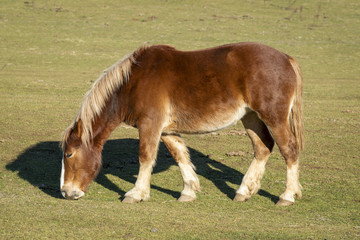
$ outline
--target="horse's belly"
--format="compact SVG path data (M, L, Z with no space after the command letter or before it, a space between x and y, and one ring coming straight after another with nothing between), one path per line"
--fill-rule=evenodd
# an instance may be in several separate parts
M189 113L191 114L184 114L184 116L178 117L173 122L172 120L168 126L164 128L164 132L170 132L183 133L196 134L207 133L217 131L225 128L235 124L249 111L249 107L245 104L236 108L232 108L224 109L220 108L213 112L205 114Z

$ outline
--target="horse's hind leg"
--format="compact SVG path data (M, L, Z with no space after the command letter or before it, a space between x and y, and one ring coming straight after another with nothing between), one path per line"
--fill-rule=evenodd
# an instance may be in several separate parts
M150 196L150 183L151 175L153 168L155 164L160 138L162 130L160 121L157 121L146 118L138 123L139 137L140 140L139 145L139 159L140 165L139 172L134 188L125 194L124 202L128 203L132 203L149 200Z
M286 188L284 192L280 195L280 199L277 204L281 206L287 206L293 204L295 201L295 197L301 198L302 194L301 192L302 188L299 179L299 174L298 170L299 166L298 157L299 152L297 149L297 144L294 136L291 131L289 124L287 122L270 128L271 131L276 142L279 147L281 153L285 159L287 167L287 173Z
M240 187L237 191L235 196L234 201L240 201L242 202L247 200L253 195L257 193L260 188L260 181L265 171L265 166L269 156L272 150L274 145L274 141L268 129L264 123L259 118L255 112L251 112L243 117L242 121L245 128L252 142L254 151L254 158L242 181Z
M200 184L197 176L194 170L195 168L191 162L188 150L186 146L182 140L180 136L172 135L162 135L162 139L167 148L177 163L180 169L183 179L184 187L181 193L181 197L178 200L182 202L188 202L196 200L196 191L200 191Z

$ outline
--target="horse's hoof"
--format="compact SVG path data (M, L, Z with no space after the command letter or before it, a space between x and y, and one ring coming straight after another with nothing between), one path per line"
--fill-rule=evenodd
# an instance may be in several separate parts
M181 195L181 197L177 200L180 202L192 202L196 200L196 197L192 197L188 195Z
M131 204L140 202L141 201L128 196L126 196L123 200L122 202L125 203L130 203Z
M236 194L236 195L234 199L233 200L233 201L240 202L244 202L248 200L250 198L248 197L247 197L244 195L237 193Z
M285 200L280 198L280 200L275 204L278 206L289 206L294 204L295 203L287 200Z

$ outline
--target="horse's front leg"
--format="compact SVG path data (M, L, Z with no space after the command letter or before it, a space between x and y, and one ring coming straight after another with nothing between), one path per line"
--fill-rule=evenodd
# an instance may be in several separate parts
M128 203L134 203L142 201L147 201L150 197L150 181L153 168L155 164L157 154L158 146L162 130L161 127L157 126L158 121L154 121L150 119L146 119L141 121L138 125L140 142L139 145L139 160L140 164L139 173L134 187L130 191L126 193L123 202Z
M191 163L189 153L187 148L180 136L172 135L163 135L162 139L167 148L175 160L178 164L183 178L184 186L182 193L181 191L181 196L178 200L181 202L190 202L196 200L196 192L200 190L200 185L199 180L195 172L195 166Z

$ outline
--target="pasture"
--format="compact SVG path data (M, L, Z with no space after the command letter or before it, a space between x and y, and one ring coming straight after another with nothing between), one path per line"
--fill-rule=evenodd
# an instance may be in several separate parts
M18 1L0 0L0 239L241 239L360 239L360 76L360 2L355 0L289 1L272 0L256 1L192 1L188 0L82 1ZM259 193L244 203L232 202L233 197L253 157L251 142L240 123L215 134L183 136L198 174L202 189L194 203L181 203L176 201L182 189L182 179L178 166L161 143L157 163L152 176L150 201L131 205L122 203L123 196L134 184L138 170L138 134L135 129L120 127L113 132L103 151L103 167L96 180L91 185L86 196L78 201L63 200L59 190L61 159L59 144L62 133L75 117L85 94L104 69L146 42L150 44L168 44L182 50L193 50L241 41L254 41L269 45L294 57L302 66L304 93L305 149L300 156L300 181L303 187L303 197L289 207L274 206L285 187L286 165L276 146L269 160Z

